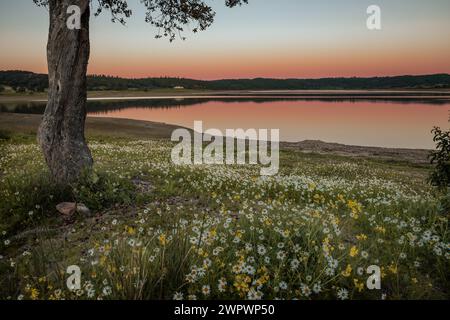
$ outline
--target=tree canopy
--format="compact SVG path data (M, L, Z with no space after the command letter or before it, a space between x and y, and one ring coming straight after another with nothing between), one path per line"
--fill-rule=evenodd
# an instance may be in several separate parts
M380 90L389 89L450 89L450 74L436 74L434 75L401 76L389 77L355 78L290 79L271 79L267 78L251 79L227 79L210 81L170 77L159 77L135 79L130 79L101 75L88 75L87 80L87 89L91 91L104 90L145 90L180 87L187 89L216 90L318 90L361 90L376 89ZM45 91L48 87L48 76L44 74L39 74L23 71L0 71L0 86L12 87L17 92L20 87L29 91Z
M206 1L200 0L140 0L146 11L146 21L157 28L159 31L155 38L167 37L171 41L175 40L178 36L183 39L182 33L184 30L185 25L195 25L192 29L193 33L207 29L214 21L215 13L211 6ZM132 11L129 7L127 0L89 0L95 8L95 17L106 11L110 13L112 22L126 23L126 19L132 16ZM225 0L225 5L231 8L240 5L248 3L248 0ZM33 0L36 5L41 6L49 6L53 0Z

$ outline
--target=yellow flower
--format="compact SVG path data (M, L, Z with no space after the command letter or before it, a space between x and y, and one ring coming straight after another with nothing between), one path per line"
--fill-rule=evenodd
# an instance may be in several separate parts
M397 274L398 270L397 266L393 264L392 264L388 267L390 272L394 274Z
M378 226L376 228L375 226L375 231L380 233L384 233L383 234L387 231L386 230L384 227Z
M354 281L355 288L359 291L357 292L362 292L364 289L364 284L363 282L359 282L358 279L355 278Z
M347 205L347 206L351 211L351 217L355 219L358 219L359 215L362 211L362 206L356 201L352 200L348 200Z
M320 218L321 216L320 212L317 210L316 210L312 212L312 216L315 218Z
M115 273L117 272L117 268L113 265L107 265L107 270L111 273Z
M167 244L166 234L165 236L165 234L161 234L158 238L161 245L164 246Z
M314 200L316 203L320 203L322 199L322 196L318 194L315 194L314 196Z
M363 234L358 235L356 236L357 240L362 241L367 240L368 236L367 238L367 235Z
M235 278L234 286L238 292L246 294L249 290L249 283L251 282L251 278L249 276L245 275L237 275Z
M334 217L334 219L333 219L335 224L338 225L339 225L340 221L339 217Z
M127 226L125 227L128 234L130 235L134 235L136 232L134 228L133 227L129 227Z
M39 293L39 292L36 288L32 288L30 291L30 296L32 300L34 300L38 299Z
M267 273L268 270L267 270L266 266L264 266L260 267L257 271L259 273Z
M352 257L356 257L358 255L359 251L356 246L353 246L350 250L349 256L350 255Z
M329 242L330 240L328 236L324 238L322 244L322 248L325 253L329 253L334 250L334 248Z
M258 286L261 286L268 282L270 278L269 275L265 274L267 275L262 276L256 280L255 284Z
M349 277L351 275L352 269L351 265L349 264L348 264L345 270L345 271L342 272L342 275L345 277Z

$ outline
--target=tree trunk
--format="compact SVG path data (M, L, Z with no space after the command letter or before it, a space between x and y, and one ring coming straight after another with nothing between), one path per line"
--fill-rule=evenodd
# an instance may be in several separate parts
M49 0L50 25L47 49L49 83L48 102L38 134L38 141L41 147L47 164L56 183L66 185L77 180L84 169L92 167L93 161L90 151L86 143L84 134L86 113L87 93L86 76L90 50L89 35L89 21L90 13L89 0ZM81 28L72 30L67 27L67 21L71 14L66 11L70 5L78 5L81 10Z

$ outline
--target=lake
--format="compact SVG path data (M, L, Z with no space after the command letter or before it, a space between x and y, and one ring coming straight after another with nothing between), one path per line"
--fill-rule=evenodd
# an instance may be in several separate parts
M251 128L280 129L280 137L282 141L295 142L305 140L318 140L353 145L405 148L421 148L430 149L435 147L430 132L434 125L447 129L449 125L450 100L446 99L407 98L403 99L383 98L372 99L328 98L260 97L184 97L182 98L161 98L126 100L89 101L88 108L90 117L102 117L123 118L167 123L192 128L195 120L202 120L204 129L215 128L222 130L240 128L246 129ZM46 104L16 106L15 112L42 111Z

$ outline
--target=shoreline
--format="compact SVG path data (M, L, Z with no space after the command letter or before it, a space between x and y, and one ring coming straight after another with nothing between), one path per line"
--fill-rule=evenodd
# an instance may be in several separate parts
M403 99L418 100L441 100L450 102L450 90L439 90L433 89L425 90L421 89L411 90L400 89L396 90L266 90L262 91L248 90L230 90L226 91L196 90L187 90L168 89L164 90L144 91L92 91L88 92L88 101L135 100L174 99L228 99L237 98L268 99L272 98L301 99L371 99L376 100L381 99L385 99L399 100ZM18 102L41 103L47 101L47 93L43 92L42 93L24 94L12 94L4 93L0 94L0 103L11 103Z

